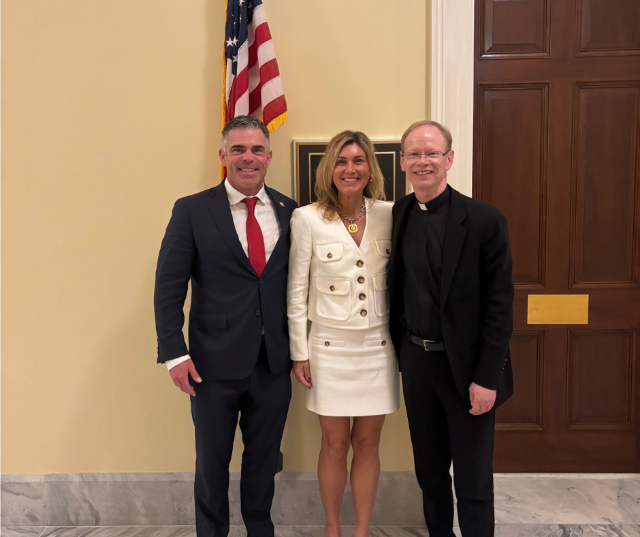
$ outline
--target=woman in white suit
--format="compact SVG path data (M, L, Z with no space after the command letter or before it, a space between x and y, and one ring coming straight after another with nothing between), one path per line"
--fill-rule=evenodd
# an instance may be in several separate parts
M368 537L371 515L377 491L380 469L378 449L385 416L399 408L399 384L397 363L388 328L387 264L391 253L392 204L384 201L384 181L370 139L361 132L343 131L331 140L317 170L315 192L319 201L294 211L291 220L291 243L287 301L291 354L294 363L293 370L297 381L306 387L306 407L319 415L322 432L322 442L318 466L320 491L326 515L326 536L340 537L339 513L347 477L347 453L352 446L351 485L355 504L356 526L354 537ZM313 323L307 335L307 320Z

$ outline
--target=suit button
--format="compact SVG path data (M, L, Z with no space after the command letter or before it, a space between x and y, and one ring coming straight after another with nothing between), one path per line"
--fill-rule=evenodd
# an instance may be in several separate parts
M330 347L330 343L329 341L325 341L324 344L324 345L328 347L329 345Z
M360 301L361 300L365 300L366 299L366 295L363 293L362 292L359 296Z
M364 317L367 316L367 310L363 309L362 311L361 309L360 315Z
M327 256L327 258L331 259L333 256L333 254L332 253L328 253Z
M330 286L330 291L335 291L335 286L331 285L333 286Z
M382 346L385 346L387 344L386 340L383 340L381 343Z
M365 263L361 260L358 260L356 264L358 267L362 267L364 264Z
M360 276L357 281L361 284L365 282L365 278L361 276Z
M256 316L260 316L261 315L261 311L260 310L256 310L255 314Z
M260 284L263 284L264 282L264 281L262 278L259 280Z

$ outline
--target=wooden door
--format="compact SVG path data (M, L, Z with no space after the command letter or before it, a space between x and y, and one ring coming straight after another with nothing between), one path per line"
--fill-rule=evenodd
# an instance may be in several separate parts
M508 219L514 265L514 332L511 342L516 393L497 413L495 471L520 472L640 472L640 194L640 0L476 0L476 31L474 133L474 196L499 208ZM529 296L539 294L588 295L588 324L527 324Z

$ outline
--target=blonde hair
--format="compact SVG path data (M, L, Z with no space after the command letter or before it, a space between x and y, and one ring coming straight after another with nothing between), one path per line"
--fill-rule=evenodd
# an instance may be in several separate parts
M420 127L425 126L432 126L438 129L443 136L447 145L447 150L451 150L452 146L452 137L451 133L447 127L435 121L429 120L422 120L412 124L412 125L408 127L402 136L401 141L401 151L404 152L404 144L407 137L412 131Z
M346 130L334 136L329 143L316 171L315 193L318 205L325 219L332 220L336 218L339 205L338 198L338 191L333 182L333 174L339 154L346 145L357 144L365 153L371 176L363 192L363 196L376 200L385 200L384 179L375 155L375 149L370 139L363 132Z

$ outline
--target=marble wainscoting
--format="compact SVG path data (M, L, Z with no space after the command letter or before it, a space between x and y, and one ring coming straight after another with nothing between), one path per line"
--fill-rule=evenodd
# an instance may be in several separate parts
M42 535L120 537L126 526L131 536L179 537L193 530L193 473L127 473L123 474L76 474L2 475L2 535ZM640 474L495 474L497 536L528 536L617 535L627 537L640 537ZM372 521L375 526L374 536L426 535L421 509L421 494L412 472L383 472ZM316 474L283 472L276 477L276 490L272 513L280 535L306 535L313 536L322 529L324 521ZM232 474L230 489L231 521L236 537L244 536L239 501L239 474ZM350 489L346 490L341 519L346 526L354 524L353 504Z

